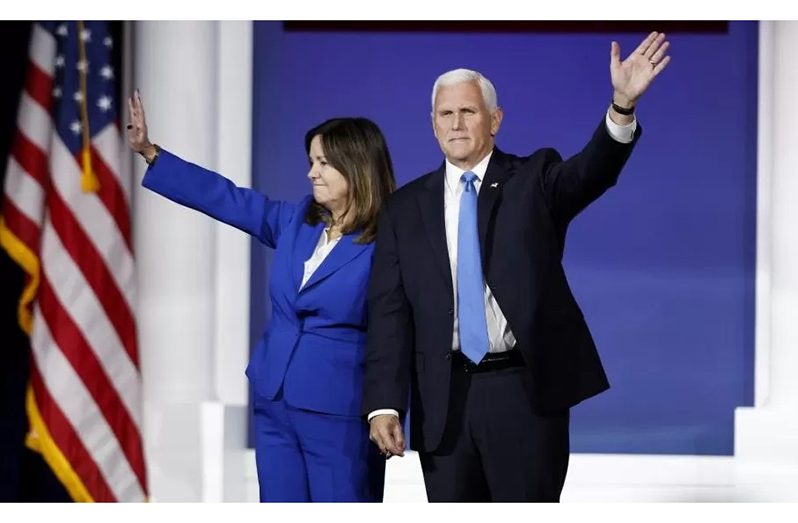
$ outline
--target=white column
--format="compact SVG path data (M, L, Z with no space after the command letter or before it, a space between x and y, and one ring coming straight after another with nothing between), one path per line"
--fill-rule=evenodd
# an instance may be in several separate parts
M250 236L218 221L215 225L217 259L215 279L216 285L215 392L217 399L227 404L245 406L248 400L247 380L244 374L249 354L250 264ZM250 21L221 21L219 25L219 62L216 70L218 89L217 120L218 124L218 170L240 187L251 187L252 133L252 93L253 27Z
M212 399L215 328L215 226L212 220L196 212L188 210L144 189L137 182L134 197L134 223L139 301L137 314L144 386L144 438L152 500L197 501L202 497L201 402ZM139 22L134 25L134 83L140 89L145 108L151 139L165 148L200 165L215 169L217 160L217 74L218 22ZM137 161L138 182L144 169L143 161Z
M798 490L798 415L798 235L796 231L798 224L798 128L795 124L798 119L798 68L794 59L798 54L798 22L760 22L760 41L758 183L756 362L756 394L754 407L736 409L735 454L738 465L738 483L750 490L748 499L770 499L780 496L779 489ZM758 491L752 487L763 473L773 477L774 473L785 478L784 484L761 486Z
M254 454L246 448L248 387L244 371L249 357L250 261L250 236L227 225L216 222L215 323L214 356L214 398L219 401L202 406L206 440L203 500L212 502L257 500L257 488L254 497L249 496L246 472L254 467ZM218 170L238 186L251 187L252 131L252 84L253 32L252 21L221 21L219 25L219 62L216 70L218 86Z
M771 274L771 330L770 391L766 404L773 407L792 407L793 419L798 419L798 235L795 230L798 225L798 142L798 128L795 124L798 119L798 68L795 63L798 50L798 22L770 22L773 26L774 47L772 138L772 152L771 207L772 217ZM797 438L792 446L798 451Z
M245 473L252 453L246 451L246 423L247 383L244 373L249 351L249 236L146 191L137 184L134 207L135 239L139 276L139 331L144 381L144 437L152 498L157 501L213 501L246 499ZM167 149L195 163L219 171L240 186L251 186L252 22L137 22L134 27L134 83L142 92L152 139ZM142 160L135 159L139 180L144 168Z

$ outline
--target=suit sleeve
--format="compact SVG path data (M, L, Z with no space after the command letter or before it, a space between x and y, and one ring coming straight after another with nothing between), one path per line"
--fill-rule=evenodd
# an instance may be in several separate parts
M631 143L623 144L610 137L603 117L601 122L588 143L580 152L564 161L554 149L544 150L541 181L543 193L556 220L562 224L566 224L608 189L616 184L618 177L642 131L639 125Z
M369 281L368 298L368 329L362 411L363 417L378 409L394 409L402 415L407 409L413 340L412 312L402 282L396 234L388 211L384 206L379 216L373 263Z
M268 246L274 248L284 227L292 218L297 208L295 204L271 200L261 193L252 189L238 187L228 179L214 172L185 161L163 149L155 164L148 169L142 181L143 186L175 202L203 213L224 223L228 224L252 235Z

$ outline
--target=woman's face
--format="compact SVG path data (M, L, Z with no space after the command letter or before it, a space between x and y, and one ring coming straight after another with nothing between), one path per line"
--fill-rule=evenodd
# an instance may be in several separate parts
M347 179L337 170L328 163L323 150L320 135L315 135L311 141L309 154L310 168L308 175L313 187L313 194L315 201L333 213L335 217L347 207L349 190Z

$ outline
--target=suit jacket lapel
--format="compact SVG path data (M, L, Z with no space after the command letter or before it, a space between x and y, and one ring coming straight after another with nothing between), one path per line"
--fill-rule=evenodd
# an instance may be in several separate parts
M293 251L292 271L293 283L292 289L298 290L303 278L304 272L304 262L311 257L319 240L324 228L323 222L313 226L303 223L300 227Z
M300 293L304 292L327 277L362 253L367 249L368 244L357 244L355 241L362 231L359 230L342 236L332 250L324 259L305 285L300 291ZM308 257L313 253L312 248Z
M500 198L504 183L510 175L506 165L505 156L498 148L495 148L487 168L486 173L481 185L478 197L478 230L481 256L484 271L487 259L487 233L489 229L489 223Z
M445 163L426 181L425 190L419 193L418 198L422 220L432 248L432 252L442 275L451 289L452 279L445 227L444 202Z

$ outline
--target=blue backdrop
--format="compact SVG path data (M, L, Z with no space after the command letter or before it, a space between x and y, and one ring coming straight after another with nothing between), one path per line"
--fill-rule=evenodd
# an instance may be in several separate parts
M637 115L645 131L617 186L576 219L569 232L565 258L567 274L596 340L612 386L611 390L572 409L572 449L576 452L733 454L733 408L752 404L756 195L757 23L735 22L723 33L678 33L670 35L672 63L640 102ZM611 96L608 67L610 40L619 40L624 58L645 34L577 33L514 33L286 31L278 21L255 23L253 172L254 186L274 198L296 200L308 193L307 162L302 144L306 130L332 116L361 115L378 122L387 137L400 185L435 168L443 161L430 125L430 89L437 75L449 69L465 67L479 70L494 82L505 117L497 142L506 151L525 155L542 146L554 146L565 156L578 151L603 116ZM267 288L269 252L253 243L251 339L259 338L269 314Z

